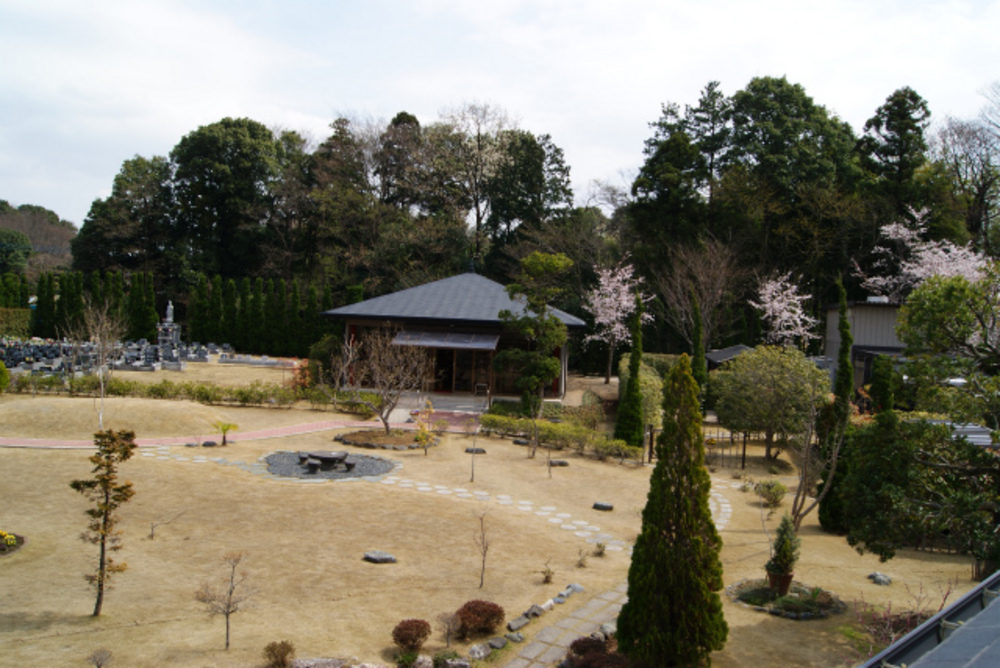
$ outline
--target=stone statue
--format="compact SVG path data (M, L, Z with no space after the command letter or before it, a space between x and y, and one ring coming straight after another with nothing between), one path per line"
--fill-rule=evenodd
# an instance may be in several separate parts
M174 313L174 309L172 303L172 301L168 301L168 304L166 312L166 316L165 323L173 323Z

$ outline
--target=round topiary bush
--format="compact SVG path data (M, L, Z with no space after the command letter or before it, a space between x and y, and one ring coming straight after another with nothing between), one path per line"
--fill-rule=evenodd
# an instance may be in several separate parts
M464 640L473 635L488 634L494 632L503 622L505 614L501 606L493 602L481 600L470 600L456 611L459 622L457 632L458 637Z
M418 652L431 633L431 626L427 621L420 619L405 619L398 623L392 632L393 642L405 652Z

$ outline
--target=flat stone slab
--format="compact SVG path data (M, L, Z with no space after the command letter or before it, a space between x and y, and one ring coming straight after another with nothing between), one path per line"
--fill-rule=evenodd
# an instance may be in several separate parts
M391 554L387 552L379 550L374 550L372 551L365 552L363 560L372 563L380 564L389 563L396 563L397 559Z
M509 631L514 632L518 631L524 627L529 624L530 620L527 616L523 615L509 621L507 627Z
M614 507L613 504L602 502L595 502L592 507L596 510L608 512L613 511Z
M566 460L556 459L549 462L550 467L568 467L570 463Z
M465 453L470 454L475 454L482 455L486 454L486 449L479 447L469 447L465 449Z
M494 637L489 640L487 644L493 649L499 650L504 648L508 644L508 640L503 637Z

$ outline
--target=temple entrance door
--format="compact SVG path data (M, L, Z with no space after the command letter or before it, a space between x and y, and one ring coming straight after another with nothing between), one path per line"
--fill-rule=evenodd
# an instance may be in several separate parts
M435 360L435 378L434 391L439 392L452 392L454 379L454 351L451 349L440 349L436 349Z
M455 377L454 388L456 392L469 393L473 392L473 378L474 372L473 368L474 352L470 350L455 350Z

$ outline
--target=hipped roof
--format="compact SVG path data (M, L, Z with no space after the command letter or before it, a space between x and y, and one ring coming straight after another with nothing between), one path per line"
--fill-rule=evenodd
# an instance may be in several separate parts
M464 273L458 275L327 311L322 314L331 318L385 321L397 321L430 324L456 324L480 326L503 326L499 315L502 310L508 310L517 316L524 313L525 302L521 300L511 300L503 285L474 273ZM558 309L551 308L551 312L569 328L583 328L587 325L583 320Z

